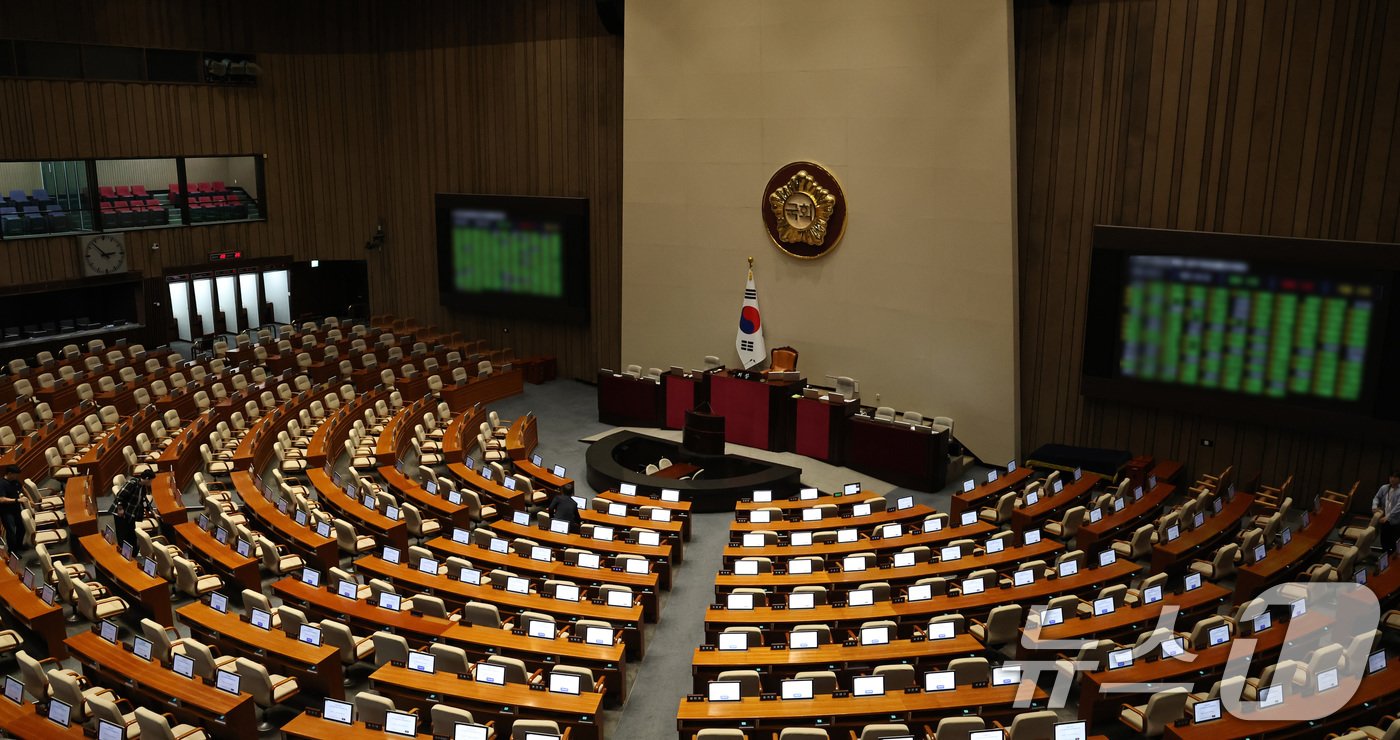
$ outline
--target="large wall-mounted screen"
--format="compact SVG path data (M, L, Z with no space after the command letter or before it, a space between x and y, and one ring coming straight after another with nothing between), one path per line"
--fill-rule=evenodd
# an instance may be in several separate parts
M588 321L588 200L576 198L441 194L437 196L438 262L440 298L443 304L465 312L496 316L509 316L575 323Z
M1165 405L1263 421L1308 410L1321 420L1343 421L1348 417L1400 422L1397 383L1382 383L1385 367L1400 368L1400 342L1387 336L1400 330L1396 294L1400 263L1395 246L1108 227L1096 227L1085 338L1083 389L1086 395L1153 405Z

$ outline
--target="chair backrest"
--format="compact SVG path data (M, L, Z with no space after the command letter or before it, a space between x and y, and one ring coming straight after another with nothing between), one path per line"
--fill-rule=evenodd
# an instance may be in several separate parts
M1186 689L1182 687L1175 687L1153 695L1149 700L1144 713L1143 728L1143 733L1149 737L1160 735L1166 726L1182 717L1187 699L1189 695Z
M949 669L955 673L955 684L960 685L968 685L980 682L988 682L990 678L990 666L988 660L983 657L968 657L955 659L949 662Z
M796 369L799 353L795 348L788 346L774 348L770 353L770 371L775 372L788 372Z
M431 731L434 736L447 737L453 737L455 732L455 724L475 724L475 719L471 712L466 710L441 704L434 704L430 711L431 722L432 726ZM438 669L442 670L440 660Z
M883 723L879 724L873 724L865 726L859 736L859 740L881 740L882 738L903 736L910 735L910 731L906 724L892 723Z
M358 718L362 722L377 724L382 726L385 721L387 713L391 711L396 711L396 707L392 699L367 692L360 692L356 697L355 702Z
M1054 725L1060 720L1056 712L1049 710L1043 710L1034 712L1027 712L1017 715L1010 725L1009 740L1034 740L1038 738L1050 738L1054 736Z
M724 670L719 675L719 681L737 681L740 685L740 695L745 697L758 696L761 692L760 677L758 671L750 669Z
M49 678L39 661L30 656L23 650L18 650L15 654L16 660L20 666L21 680L30 696L37 700L43 700L47 698L49 687Z
M175 740L172 729L165 716L144 707L138 706L135 710L135 716L138 725L140 740Z
M484 662L494 665L501 666L504 670L505 679L506 683L525 684L529 679L529 672L524 662L516 658L498 655L492 655L487 657Z
M881 406L876 409L874 419L893 422L895 418L895 408L888 406Z
M525 740L529 734L533 733L558 735L562 734L558 724L554 721L546 720L518 719L512 724L510 740Z
M972 732L986 729L986 722L981 717L945 717L937 723L935 734L940 740L968 740Z

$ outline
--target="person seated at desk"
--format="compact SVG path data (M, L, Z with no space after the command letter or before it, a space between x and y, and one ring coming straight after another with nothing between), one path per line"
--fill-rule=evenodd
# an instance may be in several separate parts
M546 511L554 521L562 521L568 523L571 529L577 527L580 522L577 502L568 493L561 489L554 489L551 493L551 498L546 507Z

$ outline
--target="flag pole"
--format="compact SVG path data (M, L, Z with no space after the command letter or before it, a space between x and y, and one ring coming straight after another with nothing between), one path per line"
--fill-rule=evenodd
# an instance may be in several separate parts
M753 279L753 269L754 257L750 256L747 258L748 264L748 279L751 280Z

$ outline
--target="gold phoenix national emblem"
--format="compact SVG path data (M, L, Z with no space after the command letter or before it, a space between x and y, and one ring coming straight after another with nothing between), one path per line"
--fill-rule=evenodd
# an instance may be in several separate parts
M764 221L770 237L781 250L795 257L812 259L830 252L841 238L845 224L845 202L840 186L829 172L819 165L809 162L795 162L781 168L770 180L766 189Z

